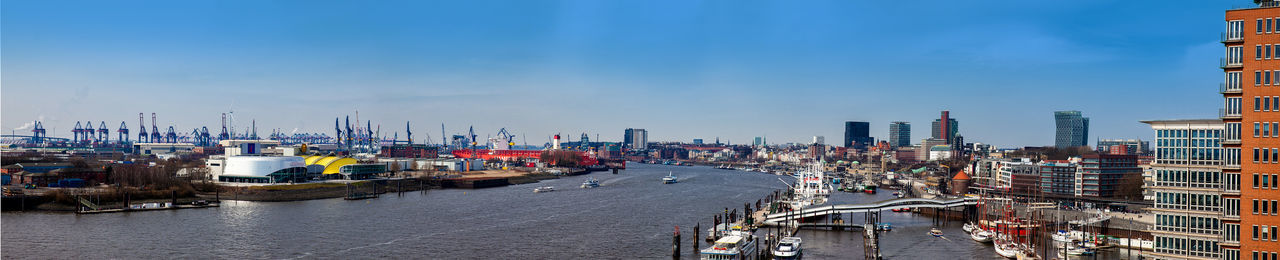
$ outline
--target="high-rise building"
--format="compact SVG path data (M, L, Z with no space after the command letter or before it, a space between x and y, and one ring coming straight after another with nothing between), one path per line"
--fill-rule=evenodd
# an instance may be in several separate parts
M1280 79L1276 75L1280 70L1280 19L1280 2L1273 0L1255 0L1258 6L1228 10L1225 14L1225 31L1220 40L1225 46L1225 57L1221 60L1220 68L1224 70L1224 80L1219 89L1224 98L1224 107L1218 112L1224 123L1224 179L1227 183L1223 195L1226 212L1223 218L1223 226L1240 229L1224 231L1223 247L1224 259L1277 259L1280 243L1277 238L1280 224L1280 216L1276 210L1280 199L1280 187L1275 175L1280 172L1280 136L1277 132L1280 110L1275 104L1280 100ZM1238 218L1233 215L1236 208L1239 212ZM1238 184L1231 181L1238 178Z
M631 149L638 150L643 150L647 149L647 131L644 129L639 129L627 128L624 132L624 144Z
M1228 241L1229 235L1238 237L1239 223L1229 223L1222 220L1229 218L1238 218L1238 209L1233 209L1231 205L1238 205L1238 199L1223 199L1224 183L1238 183L1239 179L1224 178L1222 170L1221 134L1224 127L1221 119L1205 119L1201 120L1168 120L1144 121L1155 131L1156 145L1154 160L1150 167L1154 179L1146 189L1154 196L1154 207L1150 209L1155 214L1156 224L1150 227L1150 232L1158 243L1151 256L1157 259L1241 259L1229 255L1232 251L1223 250L1222 245L1238 243L1238 239Z
M1127 195L1137 195L1136 200L1140 200L1142 175L1142 169L1137 165L1137 155L1095 154L1088 154L1081 157L1080 169L1076 172L1075 195L1094 198L1122 198Z
M825 144L825 137L823 136L813 136L813 139L812 144L823 145Z
M906 122L891 122L889 130L889 141L890 147L898 147L907 146L911 145L911 133L910 124Z
M1055 147L1060 148L1065 148L1083 146L1087 146L1089 122L1089 118L1083 117L1081 111L1056 111L1054 113L1056 124L1056 128Z
M869 136L869 122L846 121L845 125L844 140L843 146L847 148L853 148L862 149L871 144L875 140Z
M955 138L958 132L958 121L949 117L949 111L942 111L940 119L935 119L932 124L932 133L931 137L934 139L943 140L947 145L958 146L955 143Z
M1038 172L1040 176L1039 188L1042 193L1047 194L1070 196L1074 195L1076 175L1079 165L1069 161L1057 160L1051 160L1040 162Z

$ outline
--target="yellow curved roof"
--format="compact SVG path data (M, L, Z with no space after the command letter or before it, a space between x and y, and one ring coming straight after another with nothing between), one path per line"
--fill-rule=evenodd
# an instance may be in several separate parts
M304 164L308 165L312 165L314 164L321 159L325 158L325 156L315 155L311 156L308 156L304 159L306 163Z
M335 174L339 173L339 169L343 166L357 163L357 160L350 158L344 158L330 157L320 161L325 168L322 174Z

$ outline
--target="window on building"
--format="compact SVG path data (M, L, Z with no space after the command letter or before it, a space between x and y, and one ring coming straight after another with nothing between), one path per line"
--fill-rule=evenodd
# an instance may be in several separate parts
M1270 187L1273 189L1275 189L1280 188L1280 174L1272 174L1271 177L1271 183Z
M1255 215L1259 213L1259 202L1257 199L1253 199L1252 202L1253 205L1252 210L1252 214L1256 214ZM1255 233L1255 238L1256 236L1256 231Z
M1258 161L1259 163L1259 149L1257 148L1253 148L1253 155L1252 153L1253 158L1253 162L1257 163ZM1255 126L1255 134L1257 130L1257 129Z
M1258 240L1259 232L1259 228L1257 225L1253 225L1252 228L1252 234L1251 238L1254 240Z

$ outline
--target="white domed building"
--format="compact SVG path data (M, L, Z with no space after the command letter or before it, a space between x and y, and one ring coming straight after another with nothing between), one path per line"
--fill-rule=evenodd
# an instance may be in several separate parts
M243 183L259 183L263 184L278 183L301 182L307 180L307 172L306 163L303 157L293 156L228 156L223 158L212 158L207 161L207 165L210 169L211 177L220 182Z

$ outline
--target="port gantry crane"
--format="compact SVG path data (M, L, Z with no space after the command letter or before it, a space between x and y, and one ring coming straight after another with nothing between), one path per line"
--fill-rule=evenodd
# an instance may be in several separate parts
M158 127L156 123L157 119L156 113L152 112L152 130L149 142L163 142L163 138Z
M117 131L118 133L118 142L122 144L128 144L129 142L129 131L127 127L127 124L123 121L122 121Z
M139 132L137 141L141 143L145 143L150 142L148 139L149 134L148 136L147 130L144 119L144 113L139 113L139 123L140 127L139 128Z

